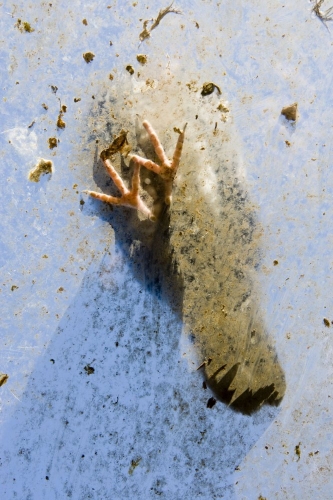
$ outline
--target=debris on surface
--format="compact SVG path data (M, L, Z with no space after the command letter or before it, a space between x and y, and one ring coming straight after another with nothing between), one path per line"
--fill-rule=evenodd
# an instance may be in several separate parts
M87 20L85 19L83 19L82 22L86 27L88 24Z
M197 82L196 80L192 80L188 83L186 83L186 85L190 91L195 92L197 92L199 90L197 86Z
M333 14L333 6L327 9L325 12L320 10L320 8L325 0L315 0L314 3L312 10L319 19L325 24L325 22L329 21L333 21L333 17L331 17Z
M127 64L126 69L132 76L134 73L134 69L131 65L128 65Z
M138 54L137 57L136 56L138 62L143 65L147 63L147 56L144 54Z
M53 148L57 147L58 143L58 142L57 138L53 137L52 137L48 139L49 147L49 149L53 149Z
M325 318L323 320L324 325L329 328L331 325L331 323L329 319Z
M37 164L33 169L31 169L28 175L28 179L32 182L39 182L41 175L48 174L52 174L53 170L53 165L52 161L41 158Z
M100 155L103 161L109 158L112 158L116 153L120 152L122 155L127 156L131 150L131 147L128 141L127 137L128 131L126 131L122 129L120 132L119 136L116 137L113 141L110 146L102 151Z
M84 367L85 372L86 370L87 375L93 374L95 370L93 367L88 364Z
M159 24L165 15L169 13L181 14L181 11L173 8L172 9L173 1L169 6L164 9L160 10L156 19L145 20L143 23L143 31L139 34L140 41L144 41L145 39L149 38L151 33ZM153 21L153 23L150 28L147 28L149 22L150 22Z
M292 104L283 108L282 107L281 113L287 120L292 121L296 121L297 117L297 103Z
M31 27L30 23L29 23L25 21L20 20L22 19L18 19L16 24L15 26L19 28L21 32L26 32L31 33L34 31L36 31Z
M81 98L79 98L75 97L74 100L75 103L79 102L80 100L81 102Z
M9 377L8 375L4 373L0 373L0 387L6 383Z
M42 107L46 110L48 110L48 106L44 103L42 103Z
M298 458L297 461L299 461L301 457L301 451L300 447L301 443L299 443L299 444L295 446L295 454L296 454Z
M222 113L221 120L224 122L226 122L228 118L228 114L230 111L227 105L229 103L228 102L222 103L216 108L216 109ZM215 132L217 132L216 129Z
M206 96L212 94L216 88L219 94L221 94L221 90L220 90L219 86L218 86L212 82L205 82L203 85L201 93L202 96Z
M230 111L228 107L224 104L221 104L216 108L220 111L224 113L228 113Z
M62 112L60 112L57 120L57 127L62 129L66 127L66 123L63 121L62 116L63 116Z
M87 63L88 63L92 62L95 56L95 54L91 52L85 52L87 53L83 53L83 57L86 62Z
M217 401L214 397L212 397L208 399L207 404L207 408L211 409L212 408L214 407Z
M135 469L139 464L141 460L141 457L140 457L135 460L133 460L131 461L131 465L128 472L130 476L131 474L132 476L134 469L135 471Z

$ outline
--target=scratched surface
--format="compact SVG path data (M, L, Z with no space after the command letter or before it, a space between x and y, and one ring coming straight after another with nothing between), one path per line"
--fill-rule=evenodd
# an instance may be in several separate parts
M34 499L215 498L237 499L330 498L332 487L332 330L332 175L331 118L332 110L332 43L330 31L311 11L311 3L288 6L277 1L261 2L251 7L235 1L222 3L198 1L174 4L183 14L169 13L140 45L144 20L154 18L167 3L90 2L2 2L1 7L1 87L2 111L0 138L2 176L0 256L1 273L0 428L0 484L6 498ZM124 128L134 152L153 158L153 152L140 124L144 118L152 123L170 156L178 136L173 127L188 126L180 171L175 184L172 209L154 225L129 209L107 207L82 193L86 188L117 194L97 155ZM42 158L53 161L53 172L32 183L27 176ZM282 107L298 102L298 119L293 126L280 115ZM126 181L131 179L131 164L117 157L114 164ZM143 170L142 181L148 198L158 180ZM211 95L200 96L204 82L213 82L218 86ZM148 56L143 66L136 58L139 53ZM82 56L93 52L93 62L87 63Z

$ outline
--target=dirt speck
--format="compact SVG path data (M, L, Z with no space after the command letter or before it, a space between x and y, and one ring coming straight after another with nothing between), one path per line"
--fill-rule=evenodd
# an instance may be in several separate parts
M18 19L16 24L15 26L22 32L33 33L31 32L35 31L31 26L29 22L23 21L20 19Z
M202 96L206 96L212 94L216 88L219 94L221 94L221 90L220 90L219 86L218 86L212 82L205 82L203 85L201 93Z
M128 141L127 137L128 131L124 130L121 130L119 134L108 147L101 152L100 157L104 160L110 158L117 153L120 152L122 155L127 156L131 149L131 147Z
M217 401L214 397L212 397L208 399L207 404L207 408L211 409L212 408L214 407Z
M297 117L297 103L295 103L288 106L282 108L281 113L288 121L296 121Z
M296 454L298 458L297 461L299 461L301 457L301 451L300 447L301 443L299 443L299 444L295 446L295 454Z
M144 54L138 54L136 58L139 63L143 65L146 64L148 59L146 55Z
M57 138L53 137L52 137L48 139L49 147L49 149L53 149L53 148L57 147L58 143L58 142Z
M0 387L6 383L9 377L7 374L1 373L0 374Z
M135 469L139 464L141 460L141 457L140 457L136 459L131 461L131 465L128 472L130 476L131 475L132 475Z
M57 127L63 129L66 127L66 123L63 121L62 117L62 113L60 113L57 120Z
M127 64L126 69L132 76L134 74L134 70L133 66L129 65L128 66Z
M91 52L85 52L87 53L83 53L83 57L86 62L87 63L88 63L92 62L95 56L95 54Z
M329 319L325 318L323 320L324 325L329 328L331 325L331 321Z
M29 181L38 183L40 180L41 175L48 174L52 174L53 170L53 166L52 161L41 158L34 168L29 171L28 177Z
M88 375L90 375L94 373L95 369L91 366L88 363L84 368L84 369Z
M228 113L230 111L228 107L227 108L226 104L221 104L216 108L223 113Z

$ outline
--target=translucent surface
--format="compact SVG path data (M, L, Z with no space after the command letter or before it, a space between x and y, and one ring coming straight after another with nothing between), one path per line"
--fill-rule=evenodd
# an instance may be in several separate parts
M167 13L146 40L140 41L144 21L155 17L168 5L161 2L61 2L1 2L1 88L2 110L0 137L2 178L0 254L1 276L1 341L0 362L1 400L0 486L6 498L53 499L197 498L258 499L331 498L332 484L332 237L332 37L325 25L311 11L312 3L300 2L289 6L277 1L249 3L196 1L175 3L182 13ZM140 123L148 118L171 156L180 130L187 121L186 141L169 214L154 225L127 208L106 206L82 193L86 189L118 194L99 160L99 154L123 128L135 153L152 158L153 151ZM27 179L41 157L54 163L52 174L42 175L37 183ZM280 115L283 107L298 102L297 122L293 124ZM126 181L132 177L128 159L113 162ZM209 95L201 96L203 85L211 81L218 87ZM142 169L143 186L155 185L156 179ZM146 65L137 61L137 54L147 55ZM95 56L89 64L82 56L91 52Z

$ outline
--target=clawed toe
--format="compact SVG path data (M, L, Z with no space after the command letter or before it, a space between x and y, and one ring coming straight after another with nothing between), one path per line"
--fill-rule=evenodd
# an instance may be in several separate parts
M131 155L130 159L134 161L135 165L132 178L131 189L128 189L108 158L101 154L101 158L106 169L109 175L120 192L122 196L116 197L88 190L84 192L95 198L108 203L116 205L121 205L133 208L141 212L154 222L157 218L144 202L140 196L140 167L142 166L154 172L164 180L165 188L164 200L167 205L171 205L173 181L176 175L179 165L185 136L186 123L182 132L180 132L172 161L168 159L156 133L148 121L144 121L143 125L147 132L155 150L156 154L162 164L159 165L152 161L137 155Z

